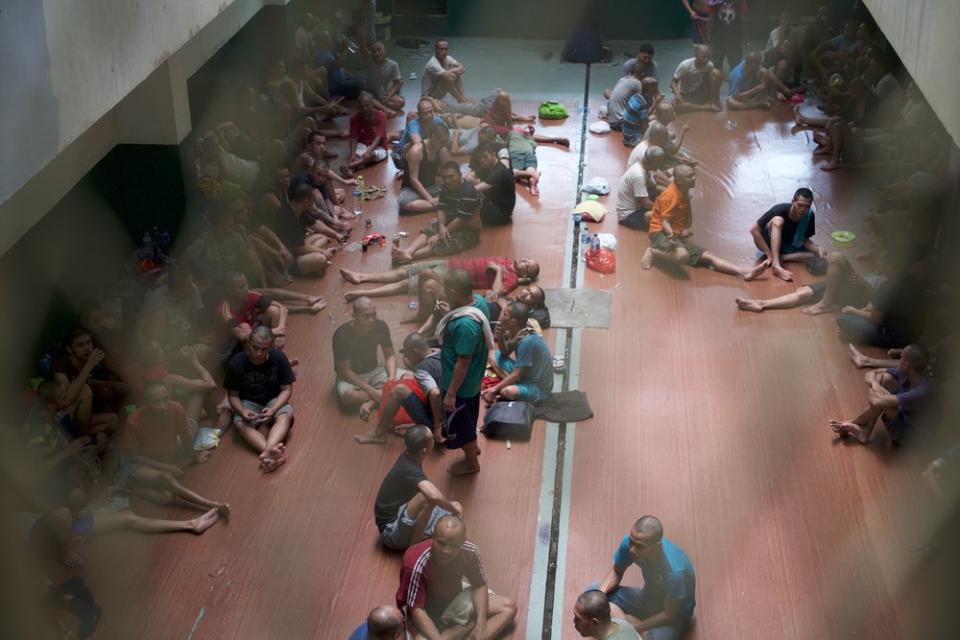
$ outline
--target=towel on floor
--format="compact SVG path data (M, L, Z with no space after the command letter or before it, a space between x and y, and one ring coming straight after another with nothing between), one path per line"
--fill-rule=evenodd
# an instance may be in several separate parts
M550 422L561 423L579 422L593 417L593 413L585 393L579 390L574 390L563 392L556 392L547 398L534 405L534 414L536 419L542 419Z

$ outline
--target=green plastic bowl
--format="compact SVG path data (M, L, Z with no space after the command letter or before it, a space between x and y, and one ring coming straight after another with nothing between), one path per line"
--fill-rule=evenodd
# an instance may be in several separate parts
M856 238L855 234L849 231L843 230L837 230L833 232L832 231L831 236L834 241L841 244L849 244Z

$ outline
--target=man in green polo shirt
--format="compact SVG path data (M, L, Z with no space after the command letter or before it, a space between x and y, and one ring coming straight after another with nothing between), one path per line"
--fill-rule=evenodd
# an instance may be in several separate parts
M464 449L464 459L450 466L447 471L453 475L466 475L480 471L476 429L479 416L481 384L492 340L492 334L489 323L489 308L483 296L473 294L469 273L463 269L452 269L444 277L444 288L450 310L439 323L437 335L441 341L443 428L438 440L444 441L448 449Z

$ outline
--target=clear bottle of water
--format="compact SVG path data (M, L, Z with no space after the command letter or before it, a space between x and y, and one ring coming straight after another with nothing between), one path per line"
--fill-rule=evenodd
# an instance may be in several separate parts
M354 215L357 217L362 216L362 193L359 185L354 187L353 195L354 203Z
M594 233L591 240L591 250L595 253L600 250L600 242L598 234Z
M580 243L581 247L585 249L589 245L590 239L590 235L588 227L585 223L581 223L581 228Z

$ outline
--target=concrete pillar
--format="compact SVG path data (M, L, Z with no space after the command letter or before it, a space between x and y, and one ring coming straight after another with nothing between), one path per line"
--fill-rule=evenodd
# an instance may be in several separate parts
M120 143L172 145L179 144L191 130L189 103L185 77L176 71L174 62L168 59L162 63L142 82L133 89L116 107L115 114Z

